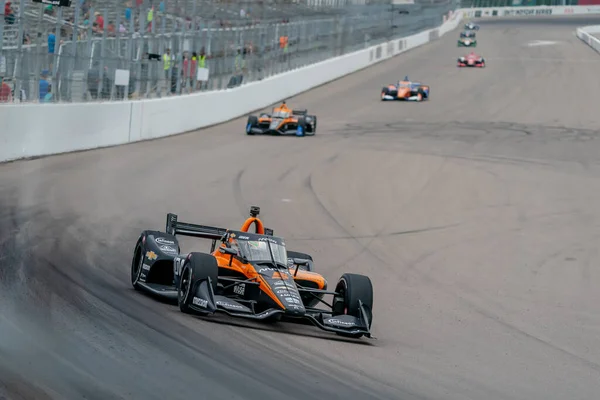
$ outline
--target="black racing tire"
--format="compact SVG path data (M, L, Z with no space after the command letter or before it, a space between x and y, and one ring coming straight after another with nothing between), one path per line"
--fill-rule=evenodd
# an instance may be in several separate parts
M299 117L298 120L297 125L302 128L302 135L296 135L301 137L306 136L306 121L305 117Z
M381 91L381 101L384 101L384 97L385 95L389 95L389 91L390 92L388 87L383 87Z
M293 251L289 251L288 249L287 254L288 258L293 258L306 259L310 261L307 266L306 269L308 271L313 272L314 270L313 258L309 254Z
M311 117L313 120L312 134L315 135L317 130L317 116L311 116Z
M371 327L373 316L373 287L370 278L364 275L357 274L345 273L339 280L334 291L339 294L334 296L332 312L332 316L343 315L350 315L360 319L359 299L363 303L367 316L368 327ZM350 336L356 338L363 336L363 334L351 335ZM343 336L348 336L344 334L339 334Z
M132 260L131 271L131 282L134 289L138 290L142 289L139 284L139 280L142 270L143 266L144 258L145 247L140 238L137 243L135 247Z
M252 133L250 129L250 128L258 126L258 117L251 115L253 116L249 116L248 119L246 127L246 131L247 135L254 135L253 131Z
M178 304L180 309L183 313L204 315L207 313L201 313L191 309L190 306L193 300L193 294L198 284L210 277L213 293L217 291L218 271L218 264L215 257L209 254L201 253L191 253L182 268L180 283L178 289Z

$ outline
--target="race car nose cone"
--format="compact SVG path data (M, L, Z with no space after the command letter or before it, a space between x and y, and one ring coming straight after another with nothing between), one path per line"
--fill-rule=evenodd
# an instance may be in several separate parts
M306 313L304 307L301 307L297 308L288 308L285 310L285 314L289 316L296 317L301 317L305 315Z

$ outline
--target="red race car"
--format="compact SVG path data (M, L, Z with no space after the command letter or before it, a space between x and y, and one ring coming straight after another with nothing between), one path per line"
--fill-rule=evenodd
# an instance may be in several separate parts
M485 67L485 61L483 57L476 55L473 51L466 56L463 56L459 57L457 61L458 63L458 67L481 67L481 68Z

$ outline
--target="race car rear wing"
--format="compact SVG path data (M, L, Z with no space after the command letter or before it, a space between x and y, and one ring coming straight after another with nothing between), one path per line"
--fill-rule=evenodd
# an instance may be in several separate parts
M213 241L220 240L227 232L226 228L207 226L178 221L178 215L171 213L167 214L166 226L165 230L167 234L174 235L178 235L195 237L213 240ZM266 235L273 236L274 232L271 228L264 228Z
M292 110L292 115L300 115L304 116L307 115L308 111L305 109L301 110Z
M166 233L173 235L179 235L195 237L207 239L218 240L222 238L228 230L226 228L222 228L200 225L184 222L179 222L177 214L169 213L167 214L166 229Z

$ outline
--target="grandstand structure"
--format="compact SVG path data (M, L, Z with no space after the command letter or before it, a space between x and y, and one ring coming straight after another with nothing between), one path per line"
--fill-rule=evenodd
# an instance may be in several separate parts
M455 0L416 0L414 4L398 6L386 0L72 0L69 7L54 6L28 0L2 0L5 15L0 22L2 34L0 41L0 76L13 90L12 98L3 102L69 102L113 101L183 95L199 91L224 89L266 77L439 25L448 12L456 7ZM42 80L51 88L49 94L42 84Z

